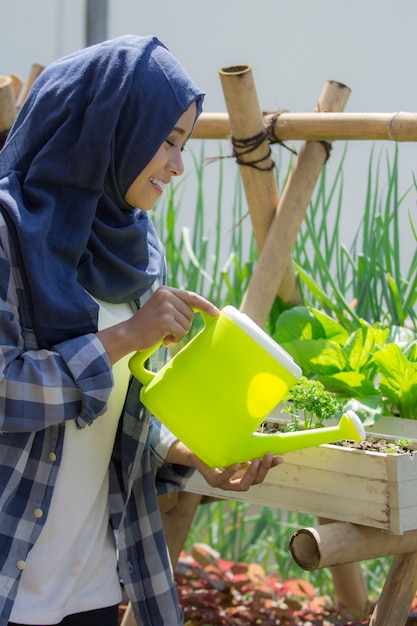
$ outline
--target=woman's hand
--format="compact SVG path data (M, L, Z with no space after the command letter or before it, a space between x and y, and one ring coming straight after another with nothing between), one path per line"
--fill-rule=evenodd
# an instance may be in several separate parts
M215 305L196 293L165 286L157 289L141 308L129 319L97 333L97 336L103 344L112 365L121 358L133 352L147 350L162 342L165 346L181 341L190 329L194 316L194 310L199 310L216 317L220 311Z
M224 490L237 491L246 491L253 485L262 483L266 477L270 469L282 463L283 459L271 453L267 453L262 459L254 459L253 461L231 466L226 468L212 468L205 464L195 456L194 466L202 475L210 486Z
M181 341L188 332L192 324L195 310L199 310L216 317L219 313L219 309L213 304L201 296L193 292L167 287L159 287L151 297L139 310L132 319L132 325L136 324L140 329L147 328L146 332L141 331L141 342L143 346L135 349L143 350L153 347L156 343L161 342L166 346Z
M237 464L224 468L212 468L206 464L194 454L181 442L178 440L173 443L167 454L166 461L170 463L179 464L195 468L204 478L210 486L224 490L237 491L246 491L253 485L259 484L263 482L270 469L282 463L283 459L271 453L266 454L262 459L256 459L250 462Z

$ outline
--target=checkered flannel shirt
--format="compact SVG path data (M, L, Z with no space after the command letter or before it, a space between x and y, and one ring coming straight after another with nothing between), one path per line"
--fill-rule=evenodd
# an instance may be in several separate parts
M37 539L47 516L62 454L65 420L76 420L81 427L89 424L104 412L113 382L111 367L101 343L93 333L58 344L49 351L39 349L31 327L22 278L15 256L12 233L8 230L0 212L0 626L6 626L27 554ZM183 624L158 508L157 494L182 487L182 480L190 474L187 468L165 464L163 460L175 437L153 419L138 401L139 383L133 380L127 397L110 469L110 503L113 513L112 522L118 537L119 572L139 623L144 626L176 626Z

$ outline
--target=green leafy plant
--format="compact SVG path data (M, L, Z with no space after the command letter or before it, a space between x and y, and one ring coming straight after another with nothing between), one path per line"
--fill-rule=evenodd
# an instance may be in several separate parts
M387 448L387 452L394 454L398 453L402 453L406 450L413 449L413 443L411 439L404 438L400 438L392 442L388 443Z
M344 401L344 408L354 408L366 423L373 422L381 413L397 415L410 419L417 419L417 333L408 328L394 327L388 328L378 324L371 325L361 319L359 328L350 333L340 323L321 311L307 306L302 306L289 309L280 315L276 324L274 338L294 359L302 369L304 376L318 380L328 390ZM356 400L349 404L348 399Z
M333 395L324 388L323 384L318 381L301 377L292 387L283 399L284 407L282 411L291 414L291 421L286 430L293 431L302 428L306 429L319 428L324 426L324 421L336 417L340 411L340 405Z

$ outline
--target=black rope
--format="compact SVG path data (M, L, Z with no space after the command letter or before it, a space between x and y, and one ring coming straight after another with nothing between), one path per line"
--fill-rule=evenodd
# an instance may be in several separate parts
M267 136L271 144L278 144L289 150L292 154L297 155L297 151L294 149L288 146L281 140L276 136L275 131L275 125L278 119L281 114L286 112L285 110L281 110L274 113L271 117L266 127Z
M261 146L264 141L269 139L266 129L251 137L242 139L238 139L232 136L231 140L233 148L233 156L238 164L248 166L261 171L271 171L275 166L273 159L270 164L265 166L261 166L260 163L270 158L272 151L268 144L267 154L257 159L250 161L241 159L241 156L249 154Z
M276 136L275 131L275 126L278 118L281 114L286 112L285 110L281 110L274 113L271 117L266 127L269 140L270 144L278 143L287 149L295 155L297 155L297 151L293 149L288 146L281 140ZM324 140L319 142L324 146L326 154L325 164L328 160L332 149L332 143Z
M272 160L270 164L263 167L259 164L270 158L272 153L270 146L272 144L279 144L296 156L298 155L297 151L286 144L275 134L275 126L278 119L281 114L286 112L286 110L280 110L272 114L264 130L251 137L240 139L231 136L231 141L233 148L233 153L230 155L204 158L204 163L208 164L217 160L227 158L235 158L237 164L251 167L260 171L269 171L275 168L275 162ZM247 160L242 160L242 156L249 154L261 146L265 140L268 142L268 149L265 155L251 161ZM332 143L325 141L321 141L326 153L325 164L329 158L332 148ZM268 114L264 112L263 115Z
M325 141L324 140L320 142L323 146L325 150L326 154L325 164L328 161L332 148L333 147L331 142Z

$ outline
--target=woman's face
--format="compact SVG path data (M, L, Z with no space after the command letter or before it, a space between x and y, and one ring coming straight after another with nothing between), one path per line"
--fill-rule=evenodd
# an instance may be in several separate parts
M195 121L196 111L196 105L194 101L179 119L175 126L149 163L133 182L126 192L125 197L126 202L132 206L146 211L152 209L156 202L163 192L164 186L170 182L171 177L181 175L184 170L181 154L190 135Z

